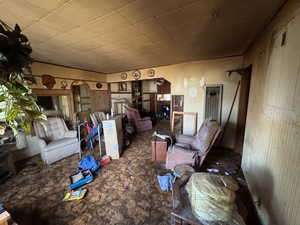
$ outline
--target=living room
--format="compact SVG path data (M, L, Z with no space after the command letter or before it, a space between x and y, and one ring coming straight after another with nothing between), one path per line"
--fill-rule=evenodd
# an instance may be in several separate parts
M0 0L0 51L1 97L0 107L1 133L0 156L1 193L0 202L9 224L121 224L233 224L298 224L299 205L293 200L297 198L298 177L299 109L298 105L299 87L299 15L300 1L288 0L239 2L213 1L208 3L198 0L185 1L179 0L156 2L144 0L116 0L90 1L74 0L38 1ZM214 189L216 184L209 179L221 179L228 195L215 197L215 202L204 201L207 205L193 200L192 196L202 196L206 182ZM71 195L85 191L80 200L68 201ZM95 166L86 170L87 160ZM203 212L215 204L219 204L217 208ZM223 207L222 197L229 199ZM182 200L186 193L189 199Z

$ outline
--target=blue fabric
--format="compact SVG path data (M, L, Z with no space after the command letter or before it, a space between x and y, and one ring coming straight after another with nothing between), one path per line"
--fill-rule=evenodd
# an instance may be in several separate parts
M175 181L176 177L171 174L172 173L168 173L162 176L160 176L158 175L157 177L161 190L168 191L170 191L172 189L172 185Z
M99 126L100 134L101 136L101 127L102 129L101 125L99 125L95 127L91 129L89 133L86 137L86 140L87 146L86 146L88 150L92 150L93 148L93 143L97 137L98 135L98 126Z
M94 157L90 155L86 155L79 163L78 168L84 170L92 170L90 171L94 172L99 169L100 165L100 161L99 163Z

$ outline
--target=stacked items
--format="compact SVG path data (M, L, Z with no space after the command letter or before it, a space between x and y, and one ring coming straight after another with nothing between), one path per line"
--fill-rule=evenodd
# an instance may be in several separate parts
M237 182L230 176L224 176L212 174L204 173L194 173L191 177L189 182L187 183L186 188L190 202L192 207L193 213L200 221L215 222L224 222L225 224L229 224L244 225L244 222L237 212L235 201L235 191L239 189Z
M79 188L93 181L94 179L94 174L96 174L100 172L100 162L99 162L91 155L86 155L79 163L77 170L77 171L70 176L70 180L71 186L70 184L71 191L66 193L66 194L63 200L78 200L82 199L85 195L87 191L87 189L85 189Z
M10 213L7 212L5 207L1 204L0 205L0 225L17 225L12 219Z

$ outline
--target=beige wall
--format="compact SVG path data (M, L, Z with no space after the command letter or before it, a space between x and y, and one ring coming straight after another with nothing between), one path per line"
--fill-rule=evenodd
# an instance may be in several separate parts
M171 93L174 95L184 95L184 111L189 112L198 112L198 127L204 119L204 86L210 84L224 84L223 103L223 107L222 122L226 121L233 99L238 82L240 80L240 76L236 74L232 74L232 76L228 78L226 71L233 69L240 68L242 65L243 57L231 57L227 58L214 60L205 60L158 67L155 68L155 78L164 78L171 82ZM233 148L235 139L235 132L237 119L238 99L237 99L226 135L224 138L224 142L225 146ZM107 82L114 82L121 81L120 73L116 73L107 75ZM153 79L153 77L147 77L147 69L142 70L140 70L142 74L141 79ZM129 71L127 80L133 80L132 75L132 71ZM191 124L187 123L186 122L185 127L191 127Z
M300 122L300 79L299 75L300 49L300 16L299 12L300 4L299 0L291 0L285 6L275 19L245 56L245 66L253 63L253 69L250 94L243 159L242 166L254 200L261 203L256 205L260 216L264 224L269 225L300 225L300 209L299 205L300 193L300 181L299 177L300 171ZM287 31L286 44L281 47L282 39L282 34Z
M53 89L61 89L61 81L65 80L68 84L66 89L70 89L71 85L74 81L74 80L79 81L83 81L89 85L90 89L95 90L107 90L106 75L104 74L92 72L85 71L77 69L68 68L68 67L59 66L43 63L37 63L37 62L32 64L32 73L33 75L37 75L36 78L37 83L36 85L32 85L32 88L39 88L46 89L46 87L42 85L42 82L40 77L38 76L46 74L53 76L55 79L56 83ZM97 82L101 82L102 84L102 88L100 89L96 88L96 84Z
M157 84L156 80L143 80L142 83L142 91L148 93L156 93L157 91Z

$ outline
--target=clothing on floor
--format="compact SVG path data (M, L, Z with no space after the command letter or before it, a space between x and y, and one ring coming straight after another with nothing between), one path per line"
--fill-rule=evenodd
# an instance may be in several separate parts
M161 190L168 191L172 190L172 185L175 183L176 177L171 174L172 173L168 173L162 176L158 175L157 177Z

